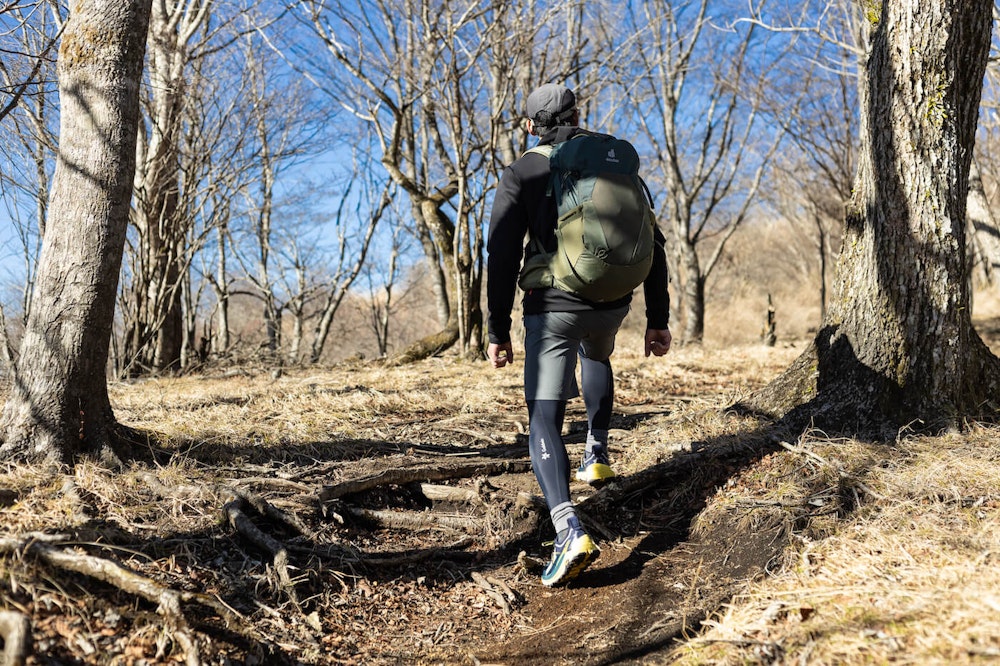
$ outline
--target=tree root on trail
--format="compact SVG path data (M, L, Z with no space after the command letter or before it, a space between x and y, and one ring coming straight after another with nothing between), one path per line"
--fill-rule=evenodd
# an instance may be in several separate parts
M242 491L230 490L231 493L248 505L253 507L258 513L264 517L284 525L297 534L311 539L315 538L313 532L296 516L278 508L259 496Z
M578 508L598 512L621 502L631 495L638 494L658 485L671 478L690 474L707 461L712 461L714 465L727 458L747 458L759 455L778 446L780 440L775 435L764 435L751 442L746 440L736 445L717 445L709 449L694 450L678 452L666 460L628 476L614 478L592 495L579 504Z
M357 479L353 479L331 486L324 487L319 494L320 505L345 496L362 492L386 485L404 485L410 483L436 481L468 477L497 475L507 473L521 473L530 471L531 465L529 460L503 460L498 461L472 462L449 466L436 465L424 465L406 468L395 468Z
M443 485L438 485L426 483L420 485L420 489L424 496L433 501L446 501L479 505L486 504L481 492L474 489L470 489Z
M348 508L351 515L373 522L383 527L392 528L422 529L427 528L443 527L475 534L482 533L484 529L482 522L474 518L462 516L436 514L429 512L397 511L387 511L358 508Z
M70 537L63 535L48 535L31 534L18 538L0 538L0 553L14 555L31 556L52 567L65 571L78 573L111 585L124 592L132 594L157 605L157 611L166 619L174 638L183 651L185 665L198 666L200 662L198 643L188 626L181 607L182 602L196 601L208 607L219 615L231 629L239 630L243 623L233 612L221 603L205 595L177 591L108 559L56 547L56 544L68 541Z
M272 564L277 575L280 589L303 618L308 617L302 608L295 587L288 570L288 554L284 545L276 539L260 530L246 514L245 510L251 506L250 502L244 497L240 495L225 504L223 508L223 513L228 523L236 530L238 534L272 557Z
M474 540L471 536L464 536L459 540L441 548L427 549L402 555L382 556L364 556L361 563L368 565L382 567L411 565L431 560L439 561L443 559L453 560L467 560L476 558L476 554L472 552L466 552L458 550L472 544Z

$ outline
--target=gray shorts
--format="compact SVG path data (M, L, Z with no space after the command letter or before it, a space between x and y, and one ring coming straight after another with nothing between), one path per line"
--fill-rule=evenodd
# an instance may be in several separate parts
M578 353L594 361L606 361L614 351L616 333L629 310L629 305L613 310L598 310L575 312L549 312L524 316L525 331L524 386L526 400L568 400L580 394L575 379L576 358Z

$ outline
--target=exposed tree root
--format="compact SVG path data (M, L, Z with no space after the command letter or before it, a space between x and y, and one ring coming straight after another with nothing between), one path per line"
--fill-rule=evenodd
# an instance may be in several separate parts
M20 538L0 538L0 553L34 557L49 566L65 571L75 572L103 582L155 604L159 613L164 616L172 630L171 634L183 652L186 666L198 666L200 662L198 642L188 626L181 607L182 602L195 601L207 606L220 615L231 629L239 629L241 621L224 605L205 595L180 592L107 559L59 548L54 545L69 538L60 534L56 536L31 534Z
M679 452L667 460L629 476L616 478L579 504L584 511L595 512L607 511L609 507L620 503L629 496L660 486L668 479L689 475L704 463L710 461L714 464L730 456L744 458L762 453L777 446L780 441L775 434L763 434L756 439L744 441L735 445L717 445L709 449Z
M481 533L485 530L482 522L473 518L461 516L435 514L430 512L394 511L385 511L356 508L350 508L349 512L356 517L373 522L383 527L392 528L421 529L441 527L472 533Z
M259 514L269 519L284 525L299 535L312 539L314 538L312 531L296 516L277 508L258 495L251 494L244 491L230 491L246 504L253 507Z
M419 486L424 496L433 501L446 501L482 505L486 503L480 492L476 490L472 489L426 483Z
M273 537L260 530L246 514L245 510L251 505L243 496L238 496L232 500L226 503L223 508L223 513L227 521L237 532L241 536L266 553L271 556L273 566L277 575L281 589L298 611L304 616L294 585L288 572L288 554L283 544Z
M973 330L964 353L964 374L955 382L962 382L965 388L959 396L939 394L929 388L929 378L901 384L859 360L845 333L835 326L826 326L818 333L809 346L783 373L733 407L782 423L786 429L800 432L811 427L833 434L891 440L898 436L901 429L937 432L947 429L961 429L965 421L995 421L1000 413L997 396L1000 391L1000 361Z
M427 549L401 555L383 556L364 556L362 562L367 565L380 567L401 566L416 564L430 560L439 560L443 559L456 560L470 560L476 557L475 553L469 552L463 552L459 549L464 548L473 543L473 537L466 536L442 548Z
M323 504L345 496L362 492L386 485L404 485L409 483L444 480L480 476L485 476L509 473L522 473L530 471L530 460L500 460L496 461L472 462L448 466L438 464L404 468L396 468L358 479L352 479L333 486L326 486L319 492L319 502Z

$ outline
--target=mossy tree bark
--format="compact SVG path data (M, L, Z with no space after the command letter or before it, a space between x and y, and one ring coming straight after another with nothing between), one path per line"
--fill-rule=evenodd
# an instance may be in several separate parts
M0 454L5 459L68 461L82 453L109 453L116 425L107 390L106 367L135 166L139 92L151 0L74 1L59 51L58 70L61 106L60 137L47 221L30 312L15 369L13 384L0 421L4 441Z
M842 252L838 264L835 296L813 345L785 373L749 401L752 406L800 426L808 424L839 433L893 435L903 426L939 427L997 414L1000 365L971 324L966 237L966 198L984 72L991 40L992 0L885 0L867 16L874 24L868 57L861 79L861 147L853 199L848 208Z

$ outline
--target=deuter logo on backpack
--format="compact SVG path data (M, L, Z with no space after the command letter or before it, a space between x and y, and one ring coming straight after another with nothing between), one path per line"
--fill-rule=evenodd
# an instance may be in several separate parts
M528 151L548 157L551 173L546 196L555 196L558 212L556 251L546 252L539 239L530 239L531 252L522 269L518 283L525 291L536 288L553 287L595 302L610 302L624 297L645 280L652 264L655 220L648 193L638 174L639 158L633 146L627 141L604 134L581 132L563 143L535 147Z

